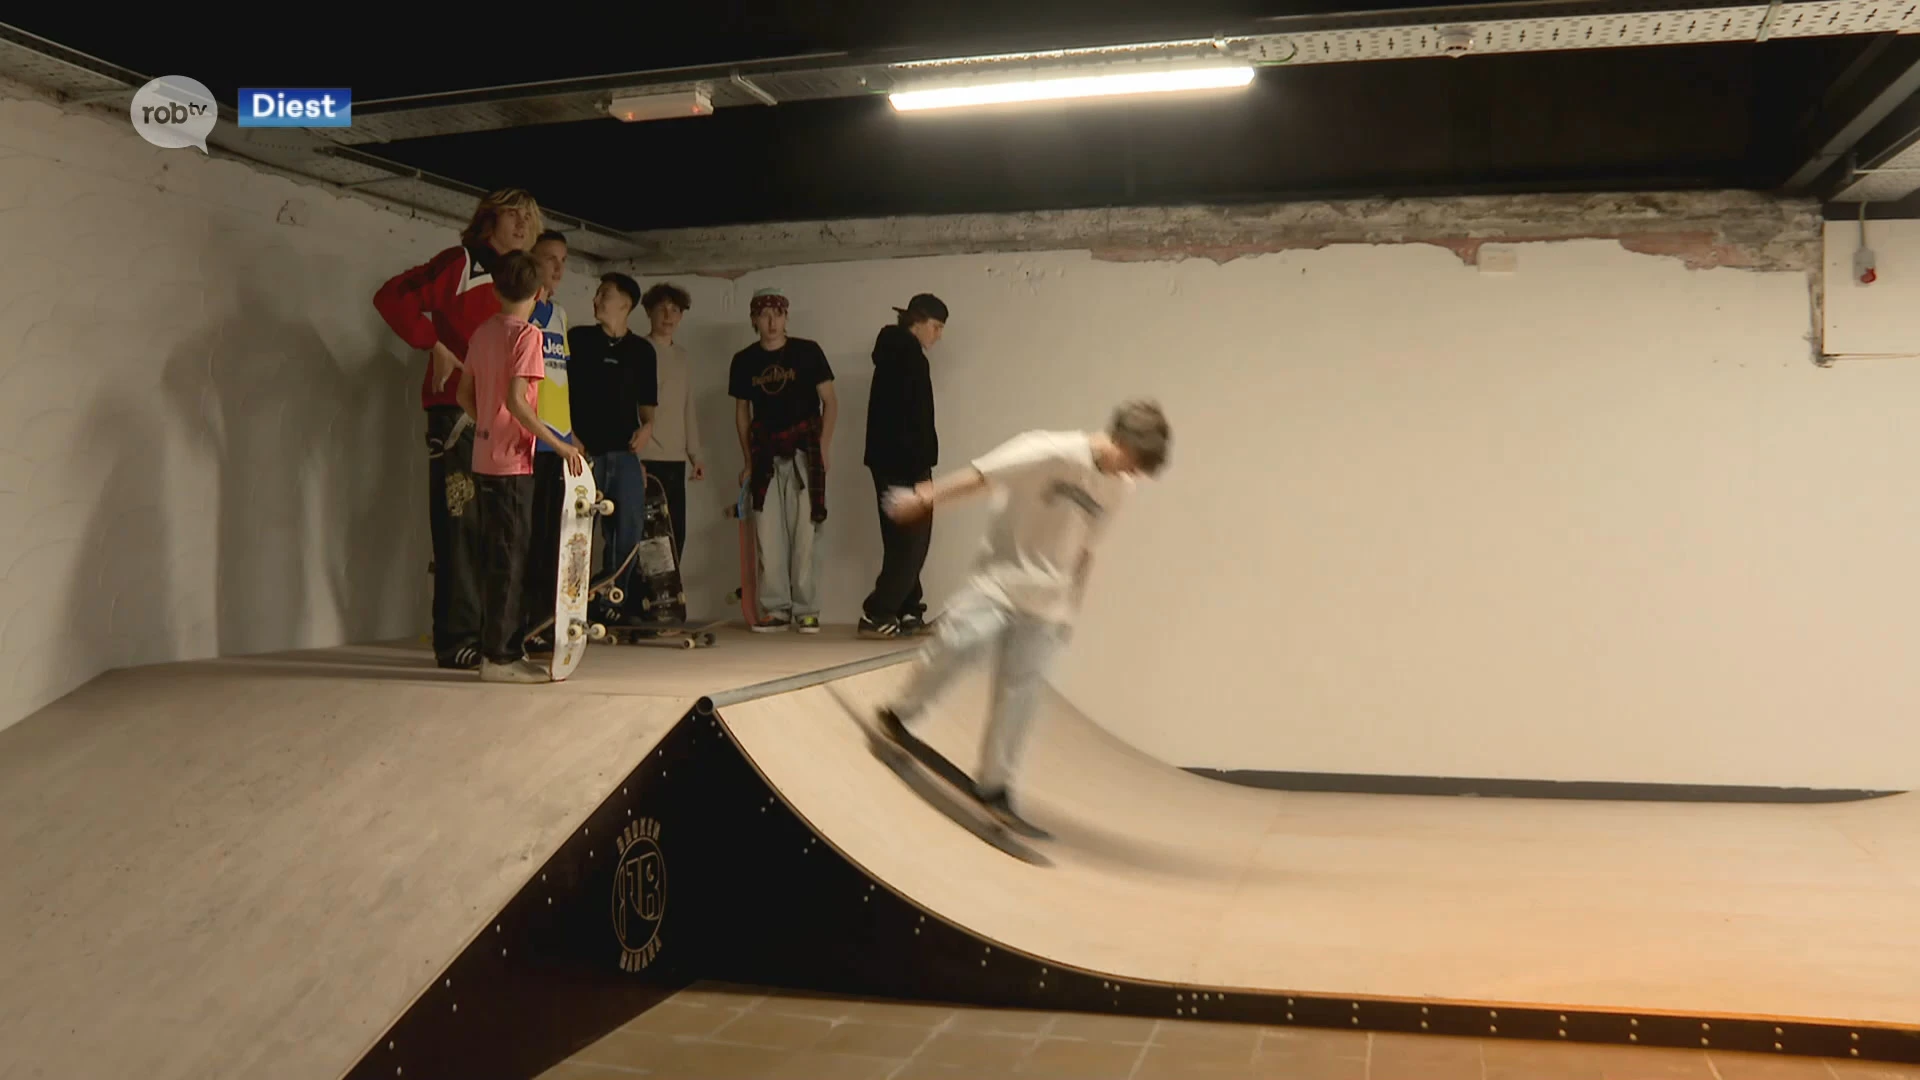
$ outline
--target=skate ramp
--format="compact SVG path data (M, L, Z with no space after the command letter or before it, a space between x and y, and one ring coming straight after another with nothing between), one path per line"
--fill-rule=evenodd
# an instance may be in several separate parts
M713 649L592 648L572 681L538 686L482 685L472 673L440 671L419 643L317 650L109 672L3 732L0 742L0 1078L337 1079L521 890L582 820L705 692L768 681L886 651L851 637L768 642L739 630Z
M0 945L11 966L0 990L0 1079L82 1076L339 1078L532 1077L695 978L1003 1007L1599 1042L1919 1061L1920 798L1809 805L1594 803L1271 792L1200 778L1137 753L1051 694L1041 707L1023 780L1029 813L1054 833L1046 869L1008 858L927 804L868 751L858 717L912 674L906 644L861 642L839 627L815 639L730 632L714 650L593 649L575 679L557 686L482 686L470 674L437 672L419 646L341 649L113 672L0 735ZM985 679L964 680L926 717L929 742L971 768L985 713Z
M767 698L716 705L726 728L771 789L845 858L913 904L993 945L1052 967L1208 993L1300 994L1558 1009L1719 1017L1788 1018L1910 1027L1920 1022L1920 927L1920 796L1820 805L1678 804L1291 793L1249 789L1195 776L1138 753L1049 693L1037 719L1022 787L1029 815L1058 838L1039 845L1055 865L1036 868L995 850L925 803L869 753L855 717L902 686L911 670L902 664ZM974 678L929 712L916 731L963 768L973 769L986 710L986 680Z

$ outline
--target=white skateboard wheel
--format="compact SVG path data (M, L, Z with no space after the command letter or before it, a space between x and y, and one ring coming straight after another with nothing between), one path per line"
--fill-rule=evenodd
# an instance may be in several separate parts
M603 640L607 633L605 625L595 623L589 627L587 633L590 640L597 641Z
M614 605L618 605L623 603L625 596L624 591L617 587L608 589L607 598L608 602Z

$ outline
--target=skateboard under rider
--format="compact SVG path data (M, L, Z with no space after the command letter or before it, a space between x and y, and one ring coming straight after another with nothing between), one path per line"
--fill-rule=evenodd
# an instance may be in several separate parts
M1052 866L1050 858L1017 839L1012 828L981 800L972 779L948 758L901 726L889 724L856 707L829 683L827 689L861 726L867 738L868 749L925 802L986 843L1017 859L1039 866Z

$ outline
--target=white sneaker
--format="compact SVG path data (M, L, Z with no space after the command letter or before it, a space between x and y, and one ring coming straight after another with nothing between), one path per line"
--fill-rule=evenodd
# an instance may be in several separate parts
M512 683L543 683L552 681L550 671L523 659L509 664L497 664L483 659L480 670L481 679L485 682Z

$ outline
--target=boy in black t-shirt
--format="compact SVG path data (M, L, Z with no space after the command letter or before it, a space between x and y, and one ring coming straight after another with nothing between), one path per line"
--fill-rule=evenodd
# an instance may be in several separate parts
M614 503L609 542L599 563L603 571L620 566L639 543L644 530L647 489L645 469L638 455L650 440L657 389L656 352L644 336L631 332L627 322L641 295L637 283L626 274L604 274L593 302L596 323L573 327L568 334L571 417L575 436L585 445L599 489ZM636 564L616 582L628 596L635 595L629 583L639 572ZM622 617L632 621L635 613L626 611Z
M751 628L757 632L775 632L791 626L803 634L820 632L817 582L820 557L819 530L827 515L825 482L837 412L832 368L817 342L786 336L788 300L778 288L758 289L751 302L749 314L761 340L735 354L730 365L729 394L736 399L736 427L745 462L740 483L750 486L756 518L760 622Z

